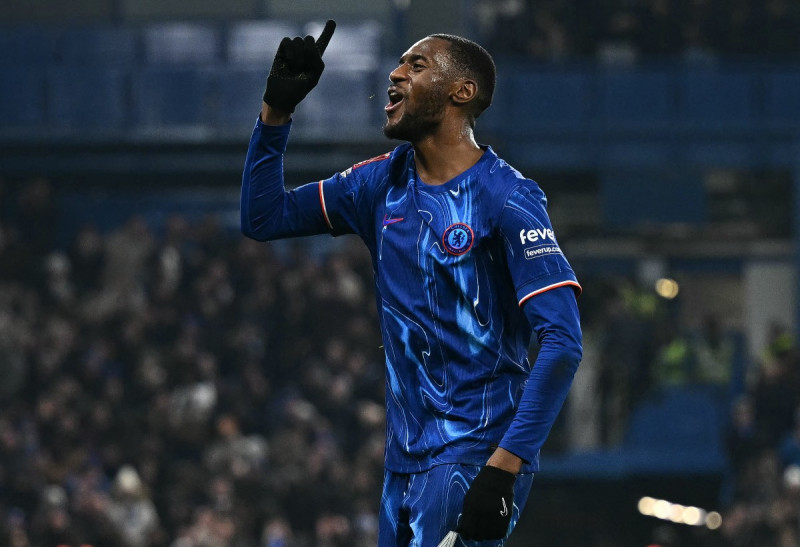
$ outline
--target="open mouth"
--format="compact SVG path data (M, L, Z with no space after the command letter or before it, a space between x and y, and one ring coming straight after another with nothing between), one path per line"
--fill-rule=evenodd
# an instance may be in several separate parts
M390 88L388 91L389 103L385 106L384 110L388 113L396 111L404 100L403 95L394 88Z

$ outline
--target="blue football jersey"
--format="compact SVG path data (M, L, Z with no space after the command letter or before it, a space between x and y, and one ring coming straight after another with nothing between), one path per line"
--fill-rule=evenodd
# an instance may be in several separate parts
M387 412L386 469L403 473L422 471L444 462L483 465L502 440L515 415L532 368L527 358L532 329L522 307L526 300L554 288L568 285L580 290L575 274L561 251L546 212L546 198L537 184L516 171L486 146L480 160L464 173L442 185L427 185L416 176L413 146L405 143L386 154L357 165L330 178L298 188L284 198L280 215L259 238L258 227L249 227L250 235L260 240L328 231L334 235L358 234L371 252L386 363L386 406ZM259 169L274 170L274 155L282 153L286 138L279 130L258 124L252 142L244 179L259 178ZM277 199L253 187L252 179L243 181L243 224L259 218L259 199ZM538 457L520 454L527 462L523 470L537 470Z

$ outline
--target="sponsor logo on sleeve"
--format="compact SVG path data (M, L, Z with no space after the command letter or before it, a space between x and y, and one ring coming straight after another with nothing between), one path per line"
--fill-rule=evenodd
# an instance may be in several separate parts
M551 255L563 254L556 242L553 230L549 228L536 228L527 230L523 229L519 232L520 241L523 245L531 243L540 243L536 245L524 248L525 258L529 260Z
M553 230L548 228L537 229L539 228L526 230L524 229L520 230L520 238L522 245L527 242L532 243L542 240L548 239L555 242L555 236Z
M562 254L562 252L558 245L554 244L547 244L533 247L529 247L524 249L525 258L530 260L531 259L540 258L549 255L555 255Z

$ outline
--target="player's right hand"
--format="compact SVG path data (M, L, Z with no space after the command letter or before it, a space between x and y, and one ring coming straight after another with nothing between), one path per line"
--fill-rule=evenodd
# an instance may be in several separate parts
M311 36L290 38L286 36L280 43L267 80L267 85L262 99L271 107L289 113L293 113L295 108L317 84L324 69L324 64L322 56L334 32L336 25L335 21L329 19L317 40Z

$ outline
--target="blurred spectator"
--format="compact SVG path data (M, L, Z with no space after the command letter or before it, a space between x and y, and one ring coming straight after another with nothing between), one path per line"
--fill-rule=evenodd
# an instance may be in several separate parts
M786 433L780 443L780 455L782 463L785 467L794 466L800 468L800 421L796 421L795 427L790 431Z
M241 433L237 419L232 415L226 414L219 417L216 424L218 439L211 444L206 451L204 457L205 466L210 471L216 474L223 474L234 477L244 477L252 474L263 473L266 463L267 453L267 441L260 435L245 436Z
M732 416L727 437L727 446L734 476L745 472L746 468L750 465L760 451L767 447L763 434L759 431L752 402L749 396L744 395L733 404Z
M657 354L652 366L652 375L655 385L675 387L685 386L691 383L695 366L694 358L689 339L671 326L666 333L666 339Z
M25 184L18 194L17 205L13 217L13 222L19 239L20 247L25 253L18 258L24 263L23 272L29 276L34 277L38 275L38 269L41 260L49 251L53 249L56 238L58 212L52 187L48 180L41 178L37 178Z
M262 547L288 547L293 544L293 535L291 529L286 521L281 518L273 518L266 523L262 535L261 543Z
M692 341L692 349L695 359L696 377L699 382L716 386L722 389L728 389L732 380L734 355L736 350L735 343L729 333L724 332L718 319L714 316L706 316L703 321L702 327Z
M136 470L129 466L123 466L118 472L113 483L110 501L107 508L106 515L121 541L126 547L146 547L154 543L155 535L158 530L158 516L154 505L145 492L145 488Z
M642 38L645 32L639 16L635 11L624 6L619 6L608 15L603 32L597 47L597 55L600 61L610 64L631 64L635 62L639 55Z
M105 267L105 252L103 239L96 227L88 225L81 228L68 250L68 256L72 274L71 278L74 282L79 296L84 297L88 296L100 289L101 275Z
M641 289L633 282L621 279L615 287L597 287L611 294L606 301L600 304L602 320L593 322L601 340L600 366L598 373L598 387L602 412L601 437L604 444L614 444L622 440L630 413L648 391L651 383L650 372L647 365L652 362L656 350L656 326L662 313L653 295Z
M33 543L37 545L61 545L82 542L81 533L73 524L72 518L68 509L68 501L67 494L60 485L51 485L42 490L42 498L38 508L32 519L31 527Z
M793 427L795 414L800 395L793 375L798 369L797 350L793 349L782 350L761 365L760 373L751 388L756 416L761 432L772 446L776 446L786 432Z

